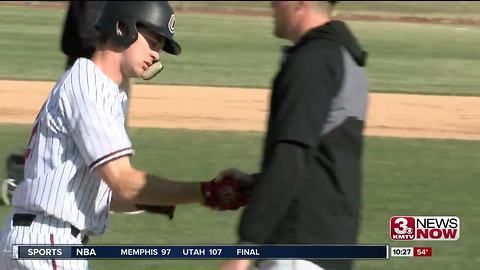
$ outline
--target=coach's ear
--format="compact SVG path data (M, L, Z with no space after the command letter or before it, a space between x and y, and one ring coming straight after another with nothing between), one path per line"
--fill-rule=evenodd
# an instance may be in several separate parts
M100 165L94 169L94 173L100 176L106 183L114 193L118 196L120 200L131 201L134 199L143 187L145 183L141 179L145 180L145 175L140 171L134 169L131 165L129 156L123 156Z

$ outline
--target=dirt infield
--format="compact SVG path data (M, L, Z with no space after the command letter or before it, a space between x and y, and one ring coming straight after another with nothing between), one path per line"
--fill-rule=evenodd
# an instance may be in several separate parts
M183 128L188 129L211 130L265 131L268 106L269 91L264 89L246 89L185 86L145 85L134 85L129 117L130 126L139 127ZM366 135L373 136L405 137L424 138L447 138L480 140L480 97L429 96L419 95L389 94L381 94L371 93L370 98L370 107L367 120ZM54 82L18 81L0 81L0 123L32 123L39 109L53 86Z

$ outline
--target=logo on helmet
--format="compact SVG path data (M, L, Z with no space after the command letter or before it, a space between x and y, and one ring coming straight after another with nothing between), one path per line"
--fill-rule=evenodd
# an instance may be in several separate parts
M168 27L169 31L173 34L174 32L175 20L175 16L176 15L172 14L168 23Z

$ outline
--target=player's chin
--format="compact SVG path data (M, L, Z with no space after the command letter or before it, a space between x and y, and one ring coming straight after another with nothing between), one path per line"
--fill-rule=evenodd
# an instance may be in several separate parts
M133 70L133 76L136 77L141 77L145 71L146 70L142 67L140 67Z

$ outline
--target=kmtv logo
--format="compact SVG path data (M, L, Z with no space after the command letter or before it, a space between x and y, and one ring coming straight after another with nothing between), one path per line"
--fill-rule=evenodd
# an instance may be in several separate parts
M455 216L395 216L390 219L390 236L392 240L458 240L460 235L460 219Z

